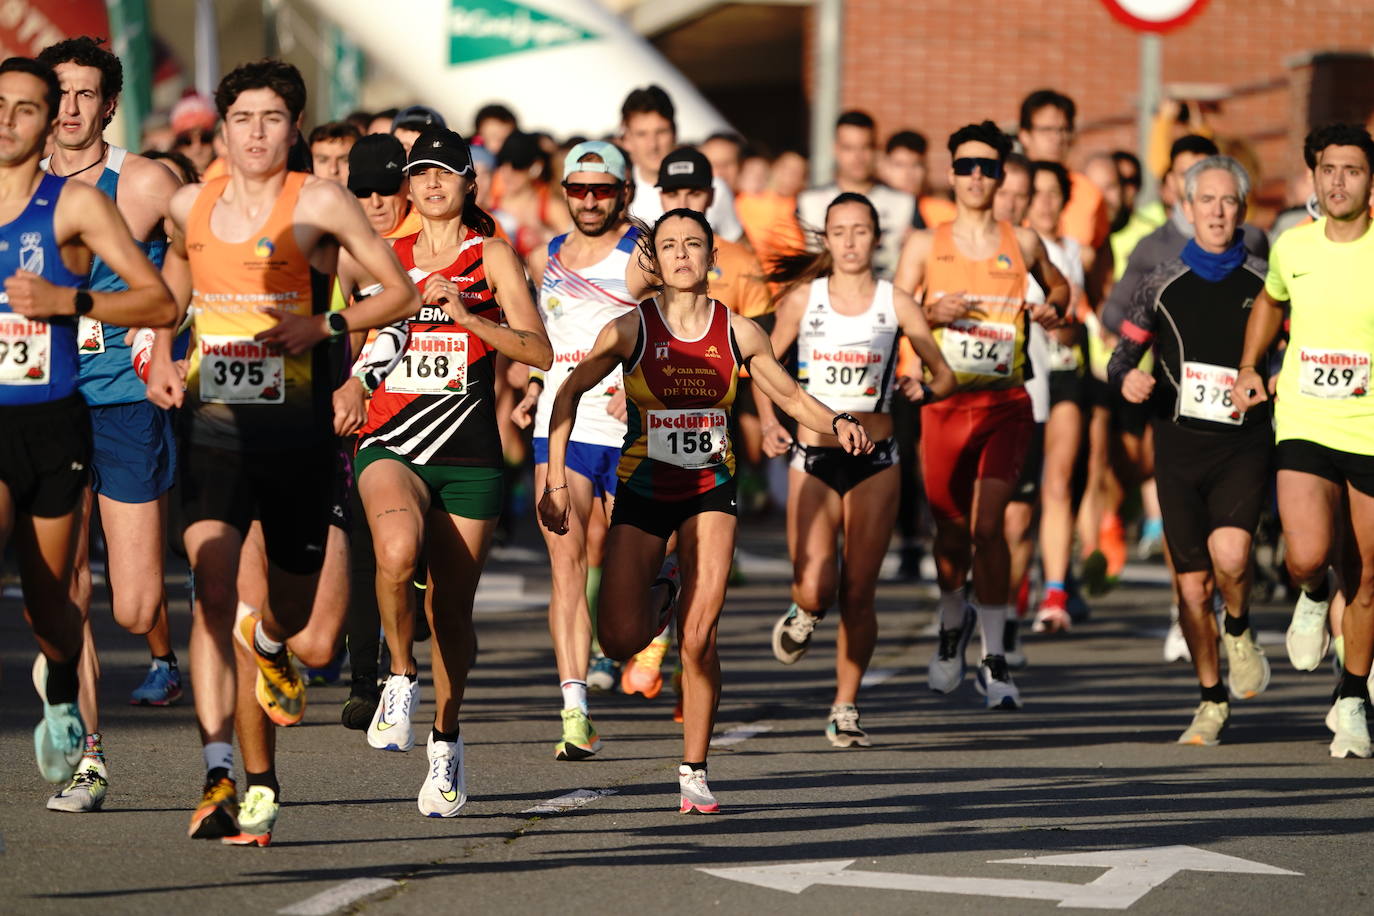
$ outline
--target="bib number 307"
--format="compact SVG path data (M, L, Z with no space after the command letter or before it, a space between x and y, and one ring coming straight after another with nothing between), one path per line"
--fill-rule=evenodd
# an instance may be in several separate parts
M1300 373L1299 389L1301 394L1326 399L1343 399L1364 396L1369 388L1371 357L1367 352L1301 348L1299 353Z
M716 408L702 409L648 410L648 440L649 458L687 469L702 468L724 463L729 446L728 418L725 410Z
M200 396L205 403L269 405L284 403L284 360L280 354L271 352L266 345L249 339L204 334L199 340L200 354Z

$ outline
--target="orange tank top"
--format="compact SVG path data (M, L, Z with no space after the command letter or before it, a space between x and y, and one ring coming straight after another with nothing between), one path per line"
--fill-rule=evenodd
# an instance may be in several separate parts
M281 193L263 224L242 242L225 242L211 231L211 215L229 183L227 175L206 184L192 206L186 230L186 245L192 278L191 310L196 341L186 383L192 442L237 451L259 451L306 447L330 440L331 350L340 349L338 340L316 346L308 353L291 356L253 341L254 335L275 326L277 319L261 310L268 305L304 316L328 311L331 277L314 270L294 238L294 210L307 174L288 173Z
M925 299L931 302L949 294L962 292L978 302L964 317L932 331L944 357L955 373L959 391L1014 389L1024 384L1029 323L1024 301L1028 272L1012 225L999 220L1000 239L997 250L988 259L972 260L959 251L954 239L952 222L935 227L932 247L926 269Z

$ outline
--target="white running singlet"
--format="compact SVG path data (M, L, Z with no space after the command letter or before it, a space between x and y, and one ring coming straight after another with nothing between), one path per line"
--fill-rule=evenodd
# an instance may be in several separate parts
M835 411L882 413L888 411L900 328L893 303L894 288L887 280L877 280L873 300L865 311L857 315L841 315L835 311L830 301L827 276L811 282L807 307L802 317L798 335L798 379L810 394Z

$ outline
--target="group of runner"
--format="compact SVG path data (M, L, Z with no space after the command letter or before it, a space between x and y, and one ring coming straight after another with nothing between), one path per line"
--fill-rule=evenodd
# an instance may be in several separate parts
M380 751L410 751L421 684L413 643L430 633L435 712L417 806L425 816L455 816L467 801L460 709L477 649L473 600L503 512L520 429L531 428L537 510L552 568L549 625L563 706L556 758L585 760L602 747L588 704L588 688L658 695L666 651L677 638L680 811L715 812L706 759L721 690L716 630L732 568L741 471L787 455L787 539L795 571L789 605L772 628L772 654L784 665L800 660L832 605L839 604L835 692L823 733L834 747L868 746L857 697L878 636L874 605L881 561L913 488L924 493L935 528L937 632L928 685L943 695L962 687L975 626L982 645L973 683L991 709L1019 709L1020 620L1049 633L1073 624L1073 534L1092 547L1114 509L1112 450L1118 436L1157 495L1183 640L1199 679L1201 701L1181 743L1216 744L1235 700L1263 692L1271 671L1248 623L1252 538L1275 476L1290 576L1302 590L1286 642L1295 667L1316 669L1333 637L1341 676L1327 719L1333 756L1372 756L1365 716L1374 632L1374 444L1365 405L1374 340L1369 133L1344 124L1314 130L1305 143L1320 215L1267 247L1244 226L1250 176L1201 136L1174 143L1172 214L1132 252L1113 237L1131 223L1119 187L1066 169L1075 106L1056 91L1032 92L1021 108L1020 153L993 121L969 124L949 137L951 201L878 183L873 120L851 111L836 123L837 183L797 199L796 247L759 263L734 212L734 190L703 150L678 146L672 101L656 86L630 93L619 139L572 143L557 163L568 230L520 255L479 202L492 153L447 129L439 113L416 106L390 120L396 136L334 126L311 135L315 175L297 169L306 87L293 66L269 60L236 67L217 88L219 177L176 172L104 139L123 82L118 60L100 42L81 37L0 65L0 254L6 274L0 329L0 535L16 549L28 615L41 650L32 675L44 708L34 747L56 811L99 810L110 782L100 733L88 542L98 517L116 621L147 640L151 665L132 701L165 706L182 694L162 590L165 544L187 556L195 588L189 661L206 776L189 835L268 846L281 808L275 728L303 720L309 671L337 669L347 643L354 683L341 719ZM738 180L740 147L713 137L711 156ZM888 146L891 157L925 157L925 141L914 134ZM1029 579L1038 539L1044 592L1031 616ZM492 144L528 151L514 126ZM1086 450L1086 482L1075 500L1076 463ZM233 778L237 733L245 788ZM390 668L380 672L379 626Z

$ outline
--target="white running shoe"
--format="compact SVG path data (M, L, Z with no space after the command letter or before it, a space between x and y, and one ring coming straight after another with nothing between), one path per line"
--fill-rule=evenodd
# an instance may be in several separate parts
M1344 758L1351 755L1362 758L1368 758L1374 755L1368 728L1365 699L1358 697L1341 697L1334 702L1326 717L1326 725L1334 734L1330 747L1330 755L1335 758Z
M705 769L693 769L682 763L678 769L680 792L680 813L686 814L694 811L706 814L718 813L719 806L707 783Z
M1329 650L1330 636L1327 627L1327 621L1330 602L1330 590L1335 588L1332 575L1328 571L1328 600L1316 601L1308 597L1305 590L1301 590L1286 635L1286 645L1289 658L1295 669L1302 671L1315 670Z
M1229 703L1223 702L1203 701L1198 706L1191 724L1176 741L1180 744L1199 746L1216 746L1219 742L1219 737L1229 720Z
M801 659L808 650L814 629L821 619L822 615L813 615L793 603L788 610L776 621L772 633L772 650L776 659L783 664L790 665Z
M1222 631L1222 642L1226 653L1228 665L1227 683L1231 697L1238 699L1249 699L1263 692L1270 682L1270 666L1263 650L1254 639L1251 630L1247 628L1240 636L1231 636Z
M383 686L379 702L367 732L367 740L370 746L378 749L402 752L409 751L414 745L414 741L411 720L414 709L418 702L419 688L418 679L412 681L408 676L392 674L388 677Z
M859 713L856 706L852 704L832 705L826 729L826 736L832 745L839 748L860 747L870 747L871 743L859 720Z
M461 735L452 743L435 741L432 732L427 742L429 770L418 796L417 803L420 812L429 817L451 817L457 815L467 800L463 756L463 741Z
M104 762L90 757L83 757L71 779L67 784L48 799L46 806L48 810L75 813L93 812L101 810L108 788L108 772Z
M975 688L986 697L986 709L1016 710L1021 708L1022 704L1018 689L1014 683L1004 656L993 655L984 658L978 669L975 680Z
M1179 621L1179 608L1174 604L1171 608L1171 623L1165 637L1163 649L1163 657L1166 663L1182 662L1191 662L1191 653L1189 649Z
M939 629L937 650L928 666L928 685L932 691L943 694L949 694L961 686L967 669L965 652L974 628L975 612L971 606L966 605L961 624L957 629Z

